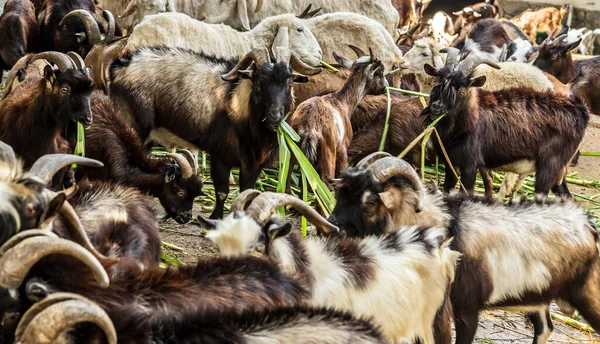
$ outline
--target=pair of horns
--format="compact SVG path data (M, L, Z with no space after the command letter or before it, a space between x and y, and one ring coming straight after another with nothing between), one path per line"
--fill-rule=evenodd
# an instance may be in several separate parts
M105 20L106 20L107 24L106 36L103 38L97 21L91 13L82 9L78 9L68 13L60 22L59 25L61 26L70 18L77 18L81 20L85 26L87 41L92 46L104 40L109 41L114 38L116 27L114 16L110 11L103 10L102 15Z
M84 323L92 323L102 330L105 335L108 344L117 344L117 338L116 331L109 316L101 307L89 300L77 294L59 292L50 295L43 300L31 306L21 319L15 332L15 342L25 344L49 344L56 343L63 332L77 324Z
M278 208L285 206L291 206L319 229L326 233L339 232L339 228L329 222L312 208L301 200L293 196L288 194L268 192L261 193L260 191L251 189L242 192L232 203L230 210L231 213L237 213L244 212L255 220L261 227L265 225Z
M199 167L198 162L196 158L190 150L184 149L179 150L180 153L168 153L167 156L175 161L180 167L182 174L182 178L186 179L198 174Z
M243 56L235 67L231 71L226 74L222 75L222 79L226 81L232 81L237 80L238 76L236 72L247 69L253 62L257 67L271 62L270 56L267 48L261 47L263 48L255 48ZM309 75L314 75L320 73L323 69L309 66L300 60L296 55L292 54L284 47L277 47L277 54L278 52L277 60L287 64L288 62L292 69L302 74Z
M486 64L491 67L497 69L501 69L501 67L494 61L486 57L479 55L468 55L465 59L461 61L461 51L454 47L448 47L440 50L440 53L447 53L446 65L454 69L461 70L464 75L469 75L474 71L476 67L482 64Z
M74 52L68 52L67 54L51 51L53 52L44 52L36 54L30 61L29 64L30 64L38 60L42 60L43 59L55 64L58 68L60 72L64 72L71 69L76 69L81 70L86 76L90 76L85 66L84 60L82 59L80 55Z
M559 27L555 27L551 33L542 44L543 45L555 46L560 44L567 36L568 35L569 27L570 26L566 25L557 33Z
M321 7L314 9L316 10L311 11L312 4L309 4L300 15L297 16L297 18L302 19L308 19L313 17L322 9ZM258 0L261 1L262 3L262 0Z
M415 212L421 212L424 207L425 194L423 186L419 177L413 167L407 162L402 159L393 156L385 152L375 152L362 159L355 167L368 170L372 175L376 182L380 183L384 183L394 176L400 176L406 179L412 188L417 194L417 199L415 205Z
M94 255L77 243L66 239L59 238L53 233L46 230L35 229L21 232L10 238L0 249L0 286L4 288L18 288L23 282L33 266L41 260L46 257L57 254L70 256L86 265L91 271L98 285L103 288L109 287L109 278L105 270L99 261Z

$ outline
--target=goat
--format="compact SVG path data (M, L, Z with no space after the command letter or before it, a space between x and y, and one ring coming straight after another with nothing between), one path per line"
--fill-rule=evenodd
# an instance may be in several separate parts
M125 54L125 50L128 39L127 37L116 38L114 41L106 41L96 44L89 52L84 61L86 66L89 66L90 70L90 75L93 81L94 88L103 90L105 94L110 95L110 67L111 63L120 57Z
M0 16L0 77L4 70L10 70L16 63L21 58L29 51L33 51L35 38L38 32L38 28L35 15L35 10L30 0L11 0L5 3L3 12Z
M360 101L368 94L380 94L384 92L388 84L384 76L384 68L380 60L375 57L371 49L370 55L361 57L353 63L333 53L340 64L352 71L342 89L334 93L319 97L314 97L300 104L290 118L289 123L298 133L301 139L300 146L309 161L326 183L346 168L348 157L347 150L352 141L352 115ZM295 160L290 163L290 172L295 165Z
M161 48L140 50L123 58L111 67L111 95L132 105L131 112L139 129L140 137L145 140L153 129L162 127L211 155L211 174L217 194L217 202L210 218L221 218L229 188L228 177L232 166L240 166L240 190L252 188L262 168L271 162L277 151L276 129L289 111L292 101L290 86L295 82L306 82L306 76L292 76L290 64L297 72L314 74L321 70L304 64L286 49L279 48L279 57L275 62L271 62L266 48L252 50L238 61L222 60L189 51ZM254 142L254 145L239 145L239 142ZM149 98L162 99L151 103L146 103ZM243 70L253 62L252 70ZM160 83L153 82L160 79Z
M142 23L135 27L127 43L127 51L131 52L139 48L165 45L172 48L182 48L219 58L239 58L252 49L263 47L272 47L272 51L275 52L275 47L283 44L288 45L293 53L308 65L318 65L322 55L321 50L314 36L306 22L290 14L268 18L252 30L248 32L239 32L227 26L210 24L193 19L182 13L163 13L147 17ZM200 44L196 37L205 37Z
M474 89L485 85L486 76L473 77L474 68L483 63L493 68L501 69L496 63L478 56L469 57L459 63L459 51L454 48L449 48L446 65L440 69L425 64L425 72L436 77L436 82L432 90L430 104L422 113L437 116L443 114L447 116L438 123L437 127L451 162L461 170L461 183L470 194L474 189L476 171L481 168L491 169L519 161L526 160L525 166L535 164L536 175L535 192L546 194L552 189L554 193L570 195L564 179L566 167L576 152L583 138L590 114L587 108L575 100L549 91L540 92L529 88L514 88L490 92ZM456 185L457 178L449 172L444 183L444 192L448 192ZM436 149L441 157L440 147L436 144ZM505 147L502 152L498 152L498 147Z
M514 62L531 63L537 58L538 53L534 46L534 42L514 24L508 21L500 21L510 41L508 47L506 57L506 61Z
M556 29L538 48L539 54L533 65L554 76L561 82L565 84L569 84L570 92L579 99L586 103L592 113L600 114L600 100L597 95L600 90L600 57L596 57L588 59L573 60L571 53L580 44L581 39L569 44L564 41L570 28L566 25L560 32L556 33Z
M252 189L242 193L232 206L232 213L218 224L216 231L211 232L208 236L219 248L222 255L230 257L243 256L255 251L268 255L280 265L282 270L295 277L311 292L310 305L332 307L350 312L358 316L371 316L381 327L384 335L391 343L406 339L429 344L434 342L432 327L436 313L441 307L446 296L446 289L453 280L455 265L458 255L447 249L446 229L412 226L393 234L356 239L328 237L317 240L302 240L299 231L292 231L291 224L270 218L278 206L303 202L287 194L263 193ZM336 228L320 217L315 225L326 232L335 232ZM411 310L420 316L414 317L403 317ZM411 293L418 293L419 297Z
M573 43L580 39L582 40L578 47L578 51L583 55L593 55L594 45L597 36L600 36L600 29L592 30L585 28L575 29L571 28L567 34L566 43Z
M448 46L453 43L458 35L455 31L453 25L451 17L446 13L442 11L437 11L434 15L429 21L429 25L431 28L433 38L438 42L444 46Z
M30 63L31 59L36 55L34 54L28 54L23 57L17 61L17 62L9 72L7 77L3 94L2 99L7 97L13 90L17 88L23 80L25 80L26 76L30 74L33 75L37 75L41 77L44 75L44 68L50 63L44 59L33 61L35 62Z
M431 0L392 0L392 4L397 11L400 17L398 27L403 27L410 24L415 23L421 23L422 21L424 11L431 2Z
M127 114L109 98L98 91L94 91L91 96L91 107L95 124L86 131L86 156L104 162L105 168L101 169L78 168L75 178L80 179L85 176L92 180L111 180L118 183L139 188L143 192L147 192L158 198L169 216L173 217L178 223L188 223L191 219L194 199L201 194L202 186L202 181L198 173L198 163L189 152L185 152L185 156L177 153L169 153L167 158L159 159L151 158L151 152L144 146L143 142L135 130L126 119ZM179 164L179 168L170 163L171 159Z
M49 66L44 67L44 76L33 76L26 78L20 86L6 97L0 104L0 139L15 148L19 156L23 159L25 167L31 166L36 159L45 154L69 152L69 145L61 135L61 129L71 121L80 121L86 126L90 126L92 122L89 99L91 91L91 80L80 57L75 54L67 55L55 52L46 52L38 54L32 58L32 62L41 59L46 59L56 64L58 68L57 72Z
M561 27L561 21L568 11L568 5L564 5L559 9L552 7L548 7L537 10L528 9L509 20L520 28L533 42L537 42L537 32L543 32L549 35L556 28Z
M463 56L470 54L476 54L496 62L500 62L506 60L506 52L511 41L503 27L502 23L494 19L482 19L473 24L467 34L464 38L459 38L452 46L460 50Z
M594 328L600 328L600 286L597 277L600 272L600 262L596 245L597 229L582 207L570 200L560 199L555 201L539 198L535 200L504 204L461 194L445 196L435 190L425 187L410 165L398 158L370 156L361 162L359 167L347 170L336 184L336 206L329 220L336 224L350 236L378 235L403 230L404 226L421 225L446 227L454 238L449 248L462 253L450 295L454 312L457 344L471 343L476 331L479 311L488 308L503 308L515 311L523 310L533 322L535 329L534 343L545 343L552 328L547 306L553 300L563 300L575 307Z
M478 21L489 18L494 18L498 11L497 7L494 0L486 0L485 2L481 2L470 6L464 7L461 11L453 12L453 15L457 16L457 19L454 23L454 29L455 33L459 34L459 38L460 38L467 34L472 25Z

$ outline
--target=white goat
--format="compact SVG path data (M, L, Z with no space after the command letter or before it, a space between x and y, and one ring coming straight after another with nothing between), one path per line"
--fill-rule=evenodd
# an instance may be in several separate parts
M428 24L430 26L432 35L435 40L444 46L450 46L454 41L459 34L455 34L454 25L451 17L446 13L442 11L437 11L431 19L429 19Z
M331 307L350 312L359 317L371 317L375 324L380 325L384 336L395 344L404 339L413 341L419 339L425 344L434 343L432 327L436 313L441 307L446 297L446 291L453 279L455 267L459 254L447 248L449 242L446 230L438 227L406 227L396 233L362 238L323 238L312 240L303 239L298 231L292 230L289 223L282 224L278 219L271 219L271 214L280 206L293 197L285 194L263 193L252 200L246 212L241 212L245 205L234 201L232 213L217 225L217 230L207 235L218 246L222 256L239 256L255 252L266 253L279 263L283 271L298 278L312 294L310 305ZM258 191L250 190L241 194L242 203ZM303 202L293 199L296 204Z
M593 55L594 45L596 37L600 36L600 29L592 30L585 28L575 29L571 28L568 32L566 39L567 43L571 43L575 42L580 39L582 40L578 48L579 53L583 55Z
M171 48L183 48L219 58L237 58L243 56L246 52L258 47L272 47L284 45L288 46L292 53L309 65L318 65L321 59L321 50L317 41L306 22L291 14L272 17L266 19L259 25L248 32L240 32L223 24L210 24L201 22L181 13L164 13L146 17L140 24L135 27L128 42L127 50L132 51L140 47L148 47L165 45ZM285 37L289 37L287 42L282 42Z

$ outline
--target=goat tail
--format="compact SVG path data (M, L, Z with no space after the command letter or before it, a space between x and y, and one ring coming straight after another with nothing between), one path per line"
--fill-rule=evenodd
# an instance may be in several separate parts
M454 237L450 237L441 244L439 254L443 272L448 278L450 284L454 281L456 266L462 254L460 252L452 250L450 246L454 239Z
M319 143L322 138L321 134L313 130L312 131L306 132L302 135L301 149L309 161L314 167L318 159L318 153Z

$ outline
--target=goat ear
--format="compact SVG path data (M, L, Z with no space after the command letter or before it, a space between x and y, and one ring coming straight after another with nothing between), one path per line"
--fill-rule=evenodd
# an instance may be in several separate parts
M480 77L472 78L470 81L470 87L481 87L485 84L486 80L486 77L484 76L478 76Z
M249 22L246 0L237 0L237 8L238 16L243 28L247 31L251 30Z
M247 79L251 80L252 78L252 71L244 70L240 70L238 71L237 72L237 76L242 79Z
M271 226L268 230L269 241L272 243L275 240L279 238L287 236L290 233L292 226L290 223L285 223L284 225L280 226Z
M527 60L526 63L531 63L535 61L539 55L540 52L536 50L527 56Z
M165 176L165 183L170 183L175 180L176 176L176 167L172 165L171 165L167 167L167 170Z
M395 209L399 203L399 199L398 198L399 196L397 192L389 191L384 191L386 192L378 193L379 200L380 199L384 206L388 209Z
M310 80L309 79L307 76L303 75L294 75L293 78L293 82L296 83L306 83Z
M431 76L437 76L439 71L430 65L426 63L424 66L424 69L427 74Z
M51 86L53 86L56 78L53 70L51 66L47 65L44 68L44 78L48 80L50 82Z
M567 44L566 47L565 53L570 52L572 50L577 48L580 44L582 40L581 37L580 39L572 43Z

